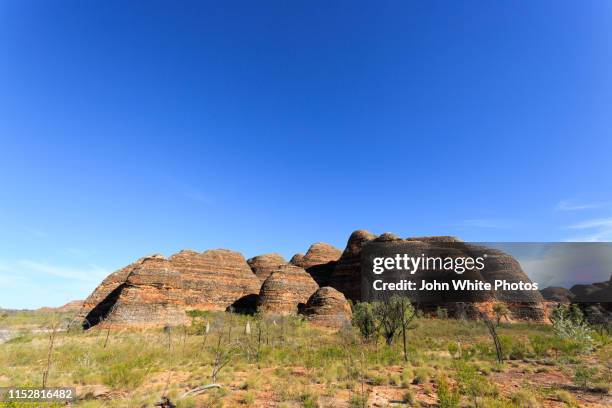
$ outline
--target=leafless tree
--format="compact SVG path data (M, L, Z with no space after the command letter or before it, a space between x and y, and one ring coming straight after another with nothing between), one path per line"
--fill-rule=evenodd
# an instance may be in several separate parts
M229 347L222 347L222 339L223 335L220 332L217 345L215 349L215 358L213 363L213 367L211 375L211 379L214 384L217 379L219 373L231 360L233 353L233 348Z
M481 317L488 329L496 350L497 359L500 364L503 363L503 352L502 348L501 343L497 334L495 324L491 321L486 313L481 313Z
M59 329L59 321L52 321L51 325L49 337L49 344L46 363L45 369L43 370L42 383L42 389L46 388L48 381L49 374L51 365L54 346L57 333Z

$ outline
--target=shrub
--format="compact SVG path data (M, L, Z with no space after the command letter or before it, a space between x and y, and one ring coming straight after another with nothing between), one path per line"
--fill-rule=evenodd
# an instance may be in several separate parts
M553 311L551 319L553 324L553 328L556 335L563 339L570 339L582 350L587 351L592 350L593 346L592 330L584 318L584 316L580 310L575 304L570 307L561 305Z
M519 360L523 359L529 355L529 350L525 342L521 340L517 340L511 337L502 335L499 338L502 345L502 349L504 353L505 358L512 360Z
M428 382L429 380L429 370L425 368L419 368L415 370L415 374L413 380L413 384L424 384Z
M554 344L550 337L539 335L531 336L530 335L529 340L530 344L534 352L537 357L544 357L548 356L548 351L554 348Z
M497 388L484 376L479 374L479 373L475 366L466 363L462 361L457 361L455 365L460 392L465 395L469 396L473 398L488 396L496 396L498 392Z
M107 371L103 374L102 379L103 383L113 389L124 389L135 388L142 384L143 380L147 375L150 369L138 368L127 362L124 362L115 364L108 367Z
M592 367L583 366L579 366L575 368L574 377L574 383L579 386L586 389L589 383L596 373L597 372L596 368Z
M410 406L414 406L416 402L413 392L407 391L403 394L402 398L402 402Z
M447 381L445 377L441 376L437 382L437 391L439 403L439 408L458 408L460 401L460 395L459 390L455 387L451 388Z
M313 392L309 391L304 393L300 396L300 400L303 408L319 408L319 395Z
M451 356L451 357L455 357L455 355L459 353L460 349L459 343L457 342L452 341L448 343L447 348Z
M374 308L372 304L367 302L359 302L354 305L352 321L353 325L357 327L363 337L367 341L373 339L376 335L378 326L374 312Z
M555 392L554 397L558 399L558 400L571 407L573 407L577 406L576 401L572 395L567 391L563 390L559 390Z
M350 408L363 408L367 407L367 403L368 397L365 395L353 394L349 400L349 404Z
M511 399L513 403L522 408L539 408L540 405L536 398L531 394L525 391L519 391L512 395Z

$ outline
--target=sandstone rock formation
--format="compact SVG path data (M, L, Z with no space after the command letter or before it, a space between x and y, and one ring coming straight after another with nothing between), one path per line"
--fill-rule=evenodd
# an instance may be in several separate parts
M75 300L67 303L61 306L57 307L42 307L38 310L42 312L48 312L69 313L75 313L80 312L83 306L84 300Z
M364 230L357 230L351 234L346 247L330 276L329 285L338 290L345 295L347 299L356 301L361 299L361 250L364 244L375 239L376 235Z
M289 263L290 263L296 266L300 266L302 263L303 259L305 255L302 253L296 253L291 259Z
M548 287L541 290L541 294L545 300L553 302L562 303L566 304L567 303L572 303L572 299L576 296L572 292L565 288L561 287Z
M108 303L108 297L114 298L111 294L119 288L126 280L131 271L139 265L146 259L154 257L159 257L163 258L163 255L156 254L138 259L137 261L127 266L112 273L105 278L84 301L81 310L77 316L77 320L84 321L95 307L102 306L102 303ZM95 319L95 323L89 323L92 325L96 324L101 319L94 317L100 314L98 311L89 317L93 320ZM99 307L99 309L106 309L103 307Z
M193 309L204 310L224 310L245 297L258 295L261 283L240 253L219 249L200 253L193 251L182 251L167 259L160 255L146 257L111 275L94 291L86 301L81 315L84 315L84 327L94 326L102 322L113 327L132 326L150 327L185 323L185 311Z
M388 232L377 237L368 231L360 230L352 233L348 241L346 248L334 269L328 284L343 293L349 300L358 301L362 299L361 286L361 271L362 251L365 245L374 245L392 254L400 251L414 257L418 257L425 253L432 255L443 254L459 257L466 256L485 250L487 254L486 267L483 271L466 271L460 278L474 281L477 280L492 283L496 280L505 280L510 283L521 282L531 282L515 259L499 250L464 243L456 238L447 236L431 237L419 237L404 239ZM450 314L456 316L477 317L480 312L489 310L493 304L499 302L507 304L513 319L544 321L546 317L542 297L538 291L529 290L517 291L488 291L433 291L429 292L415 291L409 295L414 302L418 303L418 307L427 312L432 312L438 307L446 307ZM430 281L434 279L441 281L458 277L454 272L434 269L421 272L411 276L408 280L414 280L419 288L422 280Z
M327 285L339 258L342 254L341 250L329 244L321 242L319 242L310 246L310 247L305 255L299 254L294 255L290 262L292 264L304 268L313 278L319 286L323 286Z
M609 280L586 285L575 285L570 288L570 292L574 295L572 302L578 304L585 313L586 318L592 323L610 325L612 322L612 275Z
M279 314L281 315L296 314L300 305L304 305L312 294L318 289L318 285L310 275L302 268L292 265L287 264L282 266L278 271L274 272L266 279L261 288L258 301L258 309L265 313Z
M184 294L185 303L188 308L204 310L224 310L238 300L243 297L258 293L262 283L252 271L243 256L239 252L223 249L216 249L199 253L191 251L182 251L170 257L170 261L176 271L180 273L182 282L181 289Z
M308 300L301 312L308 320L314 324L336 329L340 328L347 324L350 324L352 314L350 306L343 294L331 287L322 287L315 292Z
M247 260L248 265L250 266L252 270L262 283L274 272L278 270L281 266L287 264L286 260L279 254L275 253L270 253L254 257Z
M78 317L86 328L102 323L114 327L137 326L146 327L185 323L187 310L232 310L240 312L253 312L256 307L267 313L294 314L301 310L312 322L338 327L340 321L351 315L345 300L361 301L361 265L364 246L366 255L372 244L393 252L396 247L418 256L425 252L448 251L459 256L468 256L481 248L461 241L453 237L420 237L404 239L388 232L379 236L361 230L352 233L343 252L328 244L318 243L311 246L306 254L296 254L288 264L279 254L266 254L245 260L241 254L227 250L213 250L202 252L182 251L168 258L158 255L145 257L109 275L84 302ZM474 291L454 299L455 294L430 294L415 301L424 312L430 312L441 306L447 308L451 316L477 317L481 312L489 313L495 303L500 302L507 304L511 312L511 319L544 320L543 299L538 291ZM487 271L464 273L463 277L491 282L498 278L511 282L530 282L516 260L501 251L487 249ZM608 281L597 284L574 288L583 299L612 290ZM416 279L444 277L448 271L431 270Z

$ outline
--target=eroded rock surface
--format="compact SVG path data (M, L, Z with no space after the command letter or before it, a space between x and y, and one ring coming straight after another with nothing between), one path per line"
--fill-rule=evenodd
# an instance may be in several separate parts
M345 324L350 324L352 314L350 306L343 294L331 287L322 287L315 292L308 300L301 312L308 320L314 324L336 329L342 328Z
M200 253L193 251L182 251L167 259L159 255L146 257L111 275L92 293L86 302L88 310L84 318L84 328L102 323L106 326L118 327L129 326L146 327L182 324L186 322L185 311L193 309L204 310L225 310L233 304L246 297L258 295L261 283L258 277L253 273L241 254L233 251L219 249Z
M328 284L338 260L342 254L341 250L329 244L321 242L319 242L310 246L310 247L305 255L297 254L290 260L291 264L304 268L313 278L319 286L324 286Z
M265 313L279 314L281 315L296 314L299 307L303 307L311 296L319 287L312 277L302 268L292 265L287 264L282 266L279 270L273 273L266 279L261 288L259 296L258 305L259 310Z
M274 253L267 254L261 255L251 258L247 262L252 270L262 283L274 272L278 270L281 266L287 264L287 262L280 254Z
M465 271L461 279L478 280L493 283L497 280L504 280L509 283L524 282L531 282L515 259L501 251L465 243L454 237L446 236L418 237L403 239L392 233L387 233L377 236L365 230L359 230L352 233L345 249L330 277L329 285L340 291L350 300L357 301L362 300L361 285L361 257L364 246L372 243L392 251L396 247L403 253L407 253L411 256L418 257L425 253L435 254L439 252L459 256L470 256L474 253L485 250L487 255L486 268L481 271ZM510 310L510 318L514 320L525 320L546 321L546 315L542 297L537 290L509 291L480 290L482 291L467 291L462 293L441 291L424 294L418 291L410 297L419 296L418 307L427 312L433 312L439 307L445 307L451 316L472 318L478 316L482 311L486 312L494 303L505 303ZM457 276L454 271L434 270L426 270L414 275L409 279L431 281L435 279L441 281ZM419 281L416 287L420 287Z
M570 303L575 296L572 292L565 288L561 287L548 287L541 290L541 294L545 300L553 302L564 303Z

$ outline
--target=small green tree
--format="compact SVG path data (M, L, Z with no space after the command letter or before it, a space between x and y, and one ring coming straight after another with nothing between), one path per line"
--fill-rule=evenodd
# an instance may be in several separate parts
M401 319L399 315L399 309L395 301L396 296L392 296L391 298L384 301L375 303L374 306L374 314L379 324L379 329L385 340L388 346L392 346L396 333L401 329Z
M379 328L386 341L387 345L392 345L395 336L401 329L404 347L404 356L407 361L406 334L407 331L414 328L413 322L416 317L416 312L409 299L402 296L394 295L382 302L377 302L374 306L374 314L379 324Z
M587 323L581 310L575 305L569 306L561 305L553 311L551 318L555 334L562 339L570 340L576 344L582 349L586 351L591 350L593 346L592 330Z
M370 341L376 337L378 329L378 325L374 311L374 306L372 303L364 302L358 302L353 305L353 314L352 321L353 325L357 327L363 337L366 341Z
M495 315L496 319L496 326L499 326L501 319L505 317L507 318L507 316L509 312L508 308L505 304L501 303L496 303L493 307L493 311Z

